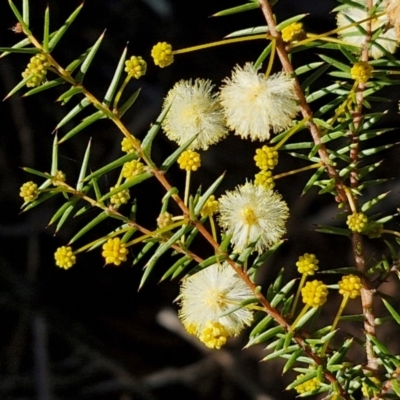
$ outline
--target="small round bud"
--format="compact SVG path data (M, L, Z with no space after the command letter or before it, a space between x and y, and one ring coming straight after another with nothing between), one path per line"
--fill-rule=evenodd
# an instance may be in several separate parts
M256 166L260 168L262 170L272 170L278 163L278 151L265 145L262 148L256 149L256 154L254 157L255 163L256 161Z
M138 79L146 73L147 65L146 61L141 57L139 56L132 56L130 59L125 62L125 70L129 76Z
M58 248L54 255L57 267L58 266L66 270L72 267L76 262L76 257L73 252L71 247L67 246L63 246Z
M165 211L164 213L160 214L158 218L157 219L157 224L159 228L164 228L173 223L172 216L171 214Z
M365 83L371 78L372 74L373 68L368 62L365 61L355 62L354 64L350 71L352 79L353 79L361 83Z
M328 291L327 286L323 282L316 280L307 283L301 290L303 303L311 307L318 307L322 305L326 302Z
M344 296L348 296L352 299L353 299L359 296L361 292L362 286L361 280L358 276L350 274L350 275L343 276L340 282L338 283L339 287L339 293L343 295Z
M318 269L318 265L319 261L316 257L315 254L305 253L304 255L300 256L298 261L296 263L297 268L298 266L298 271L300 274L313 275Z
M210 195L210 197L208 198L201 211L201 216L204 217L210 217L217 213L219 209L219 204L218 200L216 200L214 195Z
M165 42L160 42L153 46L153 47L151 51L151 55L154 59L154 63L162 68L168 66L173 63L174 59L174 58L171 45Z
M103 250L102 255L105 259L106 264L113 264L119 266L123 262L127 260L127 256L128 250L125 243L121 243L120 238L116 237L117 238L110 238L102 247Z
M118 208L120 205L125 204L127 203L130 198L130 194L128 189L124 189L115 194L110 197L110 201L114 208ZM116 188L111 186L110 191L112 191Z
M361 213L354 213L348 216L347 219L347 225L352 232L356 232L360 233L364 230L368 223L368 218L364 213L360 212Z
M127 179L129 179L139 175L143 173L144 171L144 164L142 163L138 160L133 160L129 162L127 162L123 165L122 172L122 176Z
M272 171L268 170L261 170L260 172L255 175L254 183L257 185L263 186L264 188L268 190L272 190L275 186L275 182L272 175Z
M19 195L23 198L25 202L31 202L35 200L38 197L39 193L37 184L31 181L25 183L21 186Z
M300 22L295 22L291 24L282 29L281 33L283 41L287 43L300 40L306 37L305 33L303 29L303 24Z
M177 161L181 169L183 169L187 171L195 171L200 167L201 163L200 154L192 150L185 150L179 157Z

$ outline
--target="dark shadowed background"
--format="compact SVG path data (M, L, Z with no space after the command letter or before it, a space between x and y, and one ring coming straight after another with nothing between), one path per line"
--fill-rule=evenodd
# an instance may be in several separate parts
M183 333L175 315L179 281L157 283L171 262L166 257L156 266L153 276L139 293L138 286L142 271L140 265L133 267L128 262L118 267L105 266L99 251L79 255L77 264L68 272L55 267L53 255L56 248L66 244L80 226L95 216L95 212L68 222L56 236L48 221L61 204L56 198L27 213L19 214L22 201L18 196L20 185L29 180L40 181L21 170L22 165L49 172L54 127L72 106L54 103L62 89L58 89L27 98L21 98L21 92L0 104L0 383L0 399L97 399L258 399L294 399L296 393L283 391L293 378L293 374L280 375L281 362L258 363L267 353L262 346L242 351L246 336L234 340L219 352L208 351ZM142 87L141 96L123 121L140 140L159 113L164 96L177 80L199 77L212 79L217 86L236 64L255 60L266 44L262 41L226 46L177 56L171 67L163 69L153 66L150 57L151 47L159 41L168 41L175 49L218 40L233 31L264 24L261 12L255 11L223 18L208 18L214 12L242 3L238 0L190 2L181 0L87 0L81 13L54 53L55 57L64 67L91 46L106 28L106 36L84 84L98 97L104 95L121 53L128 41L129 55L142 55L148 62L148 74L138 82L130 82L129 91ZM291 208L287 242L259 276L260 284L267 285L282 267L287 267L287 279L295 276L294 263L303 252L314 252L320 260L321 269L352 266L350 242L343 237L329 237L313 232L317 223L343 225L343 221L334 220L336 209L330 196L316 197L316 189L300 198L301 189L310 175L304 174L277 183L277 187ZM227 175L217 194L242 183L257 172L252 159L257 143L243 142L232 136L203 154L203 169L194 175L194 188L201 184L206 187L226 170ZM89 167L94 170L120 156L121 133L109 122L101 120L60 147L59 168L75 179L89 138L94 140ZM322 32L334 28L334 16L327 13L334 7L334 1L311 1L281 0L275 10L281 20L305 11L311 13L304 24L309 31ZM138 221L152 228L160 206L161 190L152 180L131 194L138 198ZM4 97L20 80L30 56L17 54L0 60L0 96ZM8 29L17 22L4 0L0 3L0 46L10 46L22 38ZM51 28L56 29L79 4L78 0L50 1ZM31 28L40 38L46 1L31 1ZM388 165L378 170L376 177L393 177L400 166L395 148L383 153ZM177 147L160 133L154 145L154 159L160 162ZM398 184L391 180L384 189L393 191L380 210L393 210L398 203ZM113 229L113 222L106 222L78 242L80 246ZM283 156L277 172L286 171L300 165L288 156ZM362 324L355 324L344 328L342 335L361 335ZM183 174L175 169L169 177L174 185L182 188ZM377 260L382 248L371 243L368 256ZM102 183L105 190L114 184L116 176L110 173ZM340 299L331 295L331 313L336 312ZM387 329L382 335L390 340L396 333ZM210 255L210 249L197 247L202 256ZM74 126L69 124L59 132L60 137ZM384 287L389 294L396 288L390 283ZM298 65L307 61L303 57L294 61ZM384 125L399 124L385 119ZM366 196L373 197L377 192L371 191ZM310 60L316 59L316 54L310 54ZM356 305L352 312L360 312Z

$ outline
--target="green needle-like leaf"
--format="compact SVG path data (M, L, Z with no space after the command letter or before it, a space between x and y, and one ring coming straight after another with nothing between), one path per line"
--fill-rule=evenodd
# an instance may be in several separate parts
M394 319L399 326L400 324L400 315L390 303L383 298L382 297L382 301L385 306Z
M73 118L81 111L90 104L91 104L89 100L85 97L80 102L80 103L75 106L63 119L59 122L54 130L55 131L59 129Z
M268 32L269 28L268 27L264 25L265 26L260 26L256 27L243 29L233 32L229 34L224 37L225 39L239 37L244 37L259 34L263 34Z
M119 81L124 70L125 61L127 52L127 48L126 46L121 56L112 80L103 101L108 107L113 99L116 90L118 86Z
M83 2L69 17L65 22L63 26L55 32L54 37L53 35L51 39L48 46L49 48L49 52L52 52L56 46L60 39L61 39L80 12L83 6Z
M91 139L90 139L87 146L84 156L82 164L79 175L78 181L76 187L76 191L81 191L83 187L85 175L86 175L87 168L89 160L91 145Z
M180 258L166 271L162 277L161 276L160 282L163 281L168 278L172 275L177 275L179 274L189 265L192 260L190 256L185 255ZM176 271L179 269L179 272Z
M169 106L168 108L164 108L160 114L157 118L157 119L152 125L150 129L147 133L145 137L142 142L142 148L144 152L145 152L147 156L150 156L152 143L155 137L159 131L162 123L169 110Z
M50 19L49 6L47 6L45 12L44 23L44 27L43 46L43 50L47 53L49 50L49 33Z
M51 179L51 175L44 173L41 172L31 168L27 167L22 167L23 170L27 172L41 177L47 179Z
M249 340L245 347L247 348L253 345L262 343L262 342L266 341L271 338L276 337L279 333L283 333L283 328L280 326L276 326L278 327L273 327Z
M71 88L58 97L58 98L59 99L55 100L63 103L63 105L67 103L73 96L77 94L82 93L83 89L82 87L71 87Z
M48 90L55 87L60 85L64 83L64 80L61 78L57 78L51 81L48 81L41 85L30 90L23 95L23 97L26 97L37 94L46 90Z
M309 14L299 14L279 23L276 27L277 30L280 31L291 24L299 21L306 17Z
M25 78L14 87L7 95L3 100L4 101L13 95L23 87L24 87L29 80L33 77L33 74Z
M104 113L102 111L98 111L93 114L87 117L79 124L74 128L67 133L61 140L60 138L59 144L71 138L82 130L95 122L100 119L104 117Z
M23 0L22 11L22 13L23 19L28 26L29 26L30 22L30 17L29 4L29 0Z
M58 170L58 140L57 135L54 135L53 145L52 150L52 156L51 173L49 173L53 176L55 176Z
M53 224L61 217L71 204L75 204L80 198L76 196L75 196L61 206L56 212L51 219L48 224L48 226L51 226Z
M70 240L69 245L75 242L85 234L88 232L101 222L108 218L108 214L105 212L103 212L98 215L91 221L76 233L74 237Z
M250 3L234 7L221 11L218 12L212 15L214 17L225 16L243 12L259 8L260 4L256 1L250 1ZM269 2L272 6L274 2L275 4L277 0L273 0Z
M141 91L140 87L139 89L134 92L123 105L119 108L118 112L120 117L122 117L125 113L125 112L129 110L130 108L135 102L139 95Z
M41 51L39 49L33 48L28 48L10 47L0 47L0 52L2 52L3 53L0 58L5 56L10 53L14 53L31 54L37 54Z
M296 362L299 357L302 353L303 351L302 349L298 349L291 355L289 359L284 366L282 370L282 372L283 374L290 370Z
M90 49L84 60L76 77L76 81L80 83L82 82L100 46L105 35L105 30L100 36L93 46Z
M158 241L156 240L151 240L150 242L146 243L144 247L143 247L135 258L132 263L132 265L136 265L151 249Z

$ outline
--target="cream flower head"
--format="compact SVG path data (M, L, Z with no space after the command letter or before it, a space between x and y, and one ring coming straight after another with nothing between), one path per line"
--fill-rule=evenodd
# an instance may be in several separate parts
M235 247L235 252L241 252L253 242L257 241L254 249L260 253L277 243L286 232L285 224L289 214L288 206L277 192L267 189L260 185L255 185L249 182L241 186L239 186L233 191L229 191L219 199L220 207L220 212L219 223L227 234L232 234L231 240Z
M250 325L253 319L253 313L247 308L240 308L226 315L224 313L237 307L245 300L254 297L251 291L248 287L228 264L225 262L221 264L214 264L183 280L180 292L180 298L181 308L179 312L179 316L183 324L188 332L196 335L209 347L214 348L218 348L225 343L227 337L238 335L244 327Z
M294 90L295 80L283 72L266 77L262 74L258 73L251 63L246 63L244 67L236 66L233 71L231 79L226 78L223 85L220 90L220 98L224 111L228 127L236 132L234 133L245 139L258 140L264 141L269 139L271 129L274 133L278 133L291 126L292 120L300 110L296 100L296 95Z
M180 146L196 135L198 136L191 145L190 149L194 150L201 149L206 150L209 146L223 139L229 133L224 123L224 119L217 95L212 93L213 85L210 80L196 79L195 82L182 80L176 83L173 88L169 91L164 101L163 108L170 108L163 122L162 126L168 138L174 141Z
M377 18L372 19L371 24L372 32L382 28L383 30L381 34L374 41L369 49L369 55L375 59L381 58L384 54L381 48L384 48L387 52L392 53L396 52L397 45L395 29L393 28L386 29L389 22L387 14L383 14ZM337 24L339 28L341 28L369 17L366 7L366 0L353 0L354 2L359 4L361 7L353 7L349 6L337 14ZM362 46L365 41L365 34L356 27L358 26L352 26L339 32L339 34L344 41L357 46ZM367 22L360 23L360 26L363 30L367 30ZM375 13L383 13L383 7L379 6ZM373 0L373 6L377 4L378 0Z

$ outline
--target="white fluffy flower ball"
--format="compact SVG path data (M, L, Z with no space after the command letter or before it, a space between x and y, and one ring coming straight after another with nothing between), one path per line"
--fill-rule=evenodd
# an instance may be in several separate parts
M264 141L269 139L271 129L274 133L278 133L291 126L292 120L298 112L299 108L294 90L295 80L283 72L278 73L265 78L265 74L258 73L251 63L246 63L244 67L236 66L233 71L231 79L226 78L223 85L220 90L220 98L224 111L228 127L235 131L236 135L253 140L259 140Z
M257 241L254 249L260 253L269 248L278 242L286 232L285 224L289 214L288 206L282 199L278 193L259 185L255 185L249 182L241 186L239 186L233 191L229 191L219 199L220 207L220 214L219 223L227 234L232 234L231 240L235 247L235 251L240 253L253 242Z
M245 307L237 309L225 315L227 311L232 310L239 306L242 302L254 296L249 288L226 262L219 264L214 264L183 280L180 293L181 308L179 314L183 324L188 331L196 335L209 347L214 347L218 348L225 343L227 337L238 335L244 327L250 325L253 319L253 315L252 311ZM219 331L216 336L204 340L204 331L213 326L218 328Z
M170 108L162 124L162 126L168 138L174 141L180 146L196 135L198 135L189 148L193 150L201 149L205 150L211 145L223 139L228 133L217 94L211 92L214 86L209 80L197 79L194 82L182 80L176 83L173 88L169 91L164 101L163 108Z

